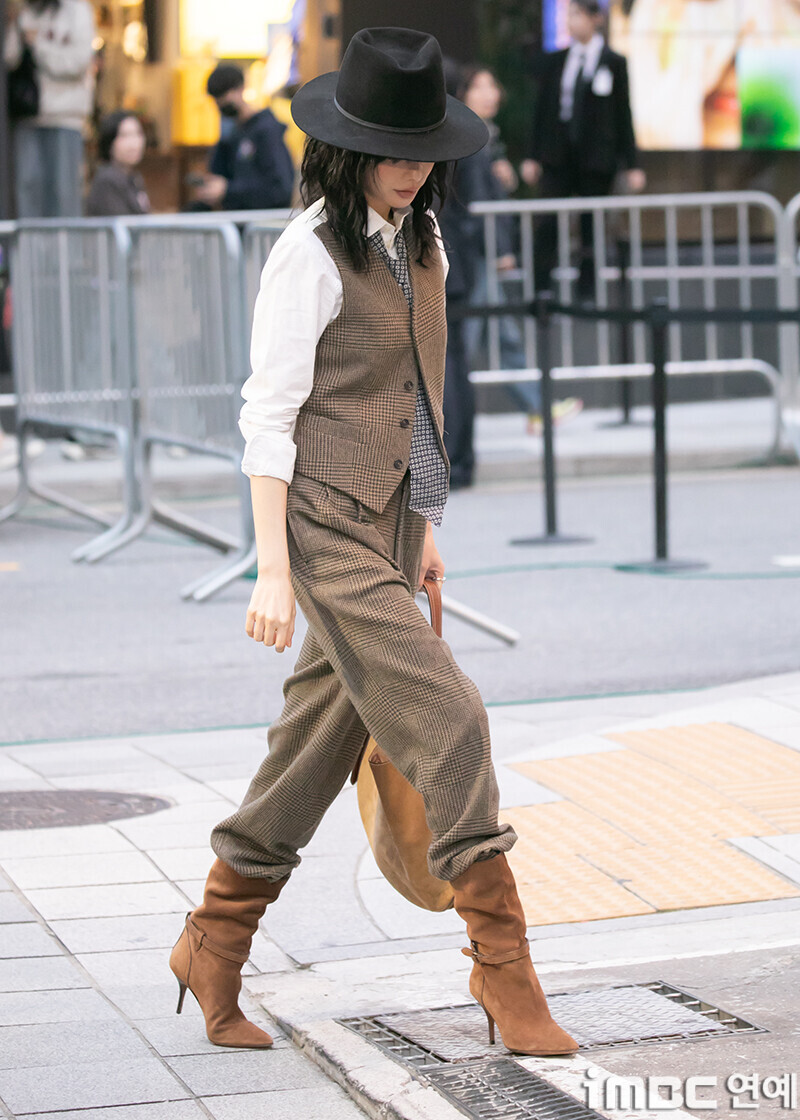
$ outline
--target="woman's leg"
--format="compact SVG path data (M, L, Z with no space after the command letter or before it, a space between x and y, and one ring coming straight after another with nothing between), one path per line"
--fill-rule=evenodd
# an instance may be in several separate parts
M325 811L345 781L365 741L366 732L309 629L292 676L284 684L285 705L280 717L268 728L269 753L252 782L240 809L213 830L211 843L218 856L207 878L203 902L187 918L185 928L171 954L170 965L180 984L179 1011L187 988L194 993L204 1013L208 1038L218 1045L268 1049L273 1039L245 1018L238 1006L242 964L247 960L252 939L268 904L275 901L294 867L300 862L297 850L309 842Z
M47 216L69 218L82 216L82 180L83 140L79 130L59 127L47 130L46 145L48 166L52 169L48 177L49 193Z
M407 508L408 474L380 515L371 512L350 496L311 479L296 476L288 512L290 561L297 600L353 708L390 760L422 794L433 839L428 856L432 873L443 880L455 878L480 856L509 850L517 838L510 826L498 824L498 792L491 756L487 714L476 686L456 664L449 646L435 633L413 599L425 534L425 519Z
M18 218L40 218L44 216L44 191L46 170L42 153L42 130L36 127L18 124L13 129L14 147L14 176L16 211Z
M553 1021L529 955L525 917L505 855L517 838L511 827L498 824L498 793L491 759L487 715L475 685L458 667L447 643L438 638L413 601L425 532L425 520L408 509L408 474L382 513L374 516L350 496L307 479L301 483L289 517L290 553L297 597L326 654L363 721L392 762L422 794L433 838L427 858L434 875L452 881L456 909L466 922L474 965L469 989L485 1009L493 1035L495 1020L508 1047L530 1054L560 1054L575 1051L576 1042Z
M316 639L313 630L309 629L292 675L283 683L284 709L267 730L269 752L252 781L240 808L212 831L211 844L217 855L241 875L278 879L288 875L301 862L297 851L310 841L325 812L346 781L368 736L365 728Z

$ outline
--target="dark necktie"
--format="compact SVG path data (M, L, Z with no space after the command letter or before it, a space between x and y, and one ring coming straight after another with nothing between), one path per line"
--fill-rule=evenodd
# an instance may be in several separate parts
M580 67L577 73L573 94L572 105L572 112L569 122L569 135L571 143L575 145L580 142L586 98L592 80L584 76L584 68L586 61L586 56L583 52L580 57Z
M444 506L447 500L449 487L448 472L439 448L428 399L420 376L418 383L410 454L411 490L409 500L409 508L419 513L434 524L441 525ZM407 247L402 227L396 235L397 260L390 256L380 231L372 235L368 240L383 259L403 292L411 311L413 307L413 290L410 277Z

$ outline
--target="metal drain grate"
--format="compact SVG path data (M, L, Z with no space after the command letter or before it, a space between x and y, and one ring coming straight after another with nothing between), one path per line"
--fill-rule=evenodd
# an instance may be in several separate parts
M554 1017L580 1044L582 1051L672 1041L687 1041L736 1033L757 1033L763 1029L660 980L644 984L609 987L548 996L548 1001ZM498 1047L489 1046L484 1013L476 1004L346 1019L342 1023L362 1035L403 1063L419 1069L434 1065L496 1058Z
M0 792L0 831L20 830L85 825L150 814L170 807L170 802L157 797L134 794L88 790L32 790L26 791Z
M426 1079L463 1112L477 1120L586 1120L603 1120L600 1114L512 1060L500 1058L492 1061L457 1065L442 1065L426 1073Z

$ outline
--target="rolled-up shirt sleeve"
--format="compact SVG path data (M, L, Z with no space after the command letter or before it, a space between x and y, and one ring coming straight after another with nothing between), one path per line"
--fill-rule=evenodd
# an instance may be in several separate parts
M250 354L252 372L242 387L244 402L240 412L239 427L246 443L241 466L245 474L277 477L291 483L297 450L293 437L298 412L312 390L317 343L325 329L341 310L342 290L338 270L321 242L308 227L299 236L286 233L276 243L264 267L255 305Z

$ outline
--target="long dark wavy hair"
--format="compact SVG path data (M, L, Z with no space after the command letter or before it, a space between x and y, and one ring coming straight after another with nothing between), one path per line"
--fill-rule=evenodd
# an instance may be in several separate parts
M301 196L305 207L324 197L324 211L331 229L357 271L366 269L368 248L366 236L367 204L364 191L367 176L384 158L342 149L309 137L306 141L301 169ZM449 169L448 163L435 163L430 175L412 202L412 224L418 262L424 266L438 251L433 222L428 210L440 210L446 198Z

